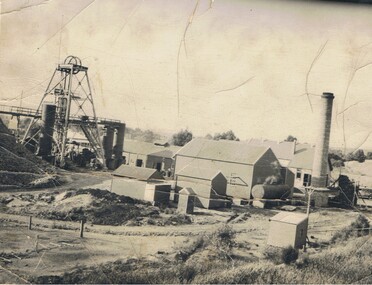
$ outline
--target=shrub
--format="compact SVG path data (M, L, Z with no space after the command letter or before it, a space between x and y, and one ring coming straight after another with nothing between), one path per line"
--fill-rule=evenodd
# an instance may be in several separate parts
M283 264L281 263L289 264L297 260L298 256L298 250L292 247L293 246L288 246L284 248L275 247L271 246L267 246L264 250L263 254L265 259L269 260L275 264Z
M212 238L215 242L217 247L221 247L225 249L231 249L235 243L234 240L236 233L231 226L227 225L223 225L223 226L219 228L212 234Z
M330 241L331 243L335 243L339 241L345 241L352 237L358 237L368 235L370 234L370 228L369 230L370 225L368 220L365 216L361 215L360 214L354 222L353 222L348 226L334 233Z
M288 264L289 264L297 260L298 256L298 250L292 247L293 246L289 246L287 247L282 249L281 254L281 259L283 263Z

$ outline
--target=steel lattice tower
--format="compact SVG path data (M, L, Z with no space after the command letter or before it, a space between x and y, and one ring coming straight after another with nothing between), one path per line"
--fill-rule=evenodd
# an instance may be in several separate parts
M69 56L65 59L63 64L59 64L55 70L40 102L36 113L40 113L44 103L48 102L52 102L56 105L55 123L52 153L55 156L56 162L59 166L64 167L67 150L66 146L68 142L68 130L70 125L79 125L89 142L99 162L105 167L105 159L102 144L100 137L97 118L94 105L90 82L88 75L88 68L82 65L81 60L77 57L73 56ZM35 124L39 118L33 118L28 126L22 141L24 143L29 134L31 129Z

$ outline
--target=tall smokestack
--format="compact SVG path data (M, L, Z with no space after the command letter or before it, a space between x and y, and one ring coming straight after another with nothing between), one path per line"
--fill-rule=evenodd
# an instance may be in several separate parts
M334 96L333 93L323 93L321 97L321 103L319 113L320 119L319 121L318 132L315 150L312 173L311 186L315 188L325 188L328 184L328 158L330 135L331 128L332 110Z

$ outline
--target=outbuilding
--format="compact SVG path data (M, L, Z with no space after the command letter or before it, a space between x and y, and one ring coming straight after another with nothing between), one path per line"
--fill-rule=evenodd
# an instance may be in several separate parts
M164 184L164 179L160 173L155 169L151 169L139 167L130 166L126 165L122 165L112 173L111 191L119 195L124 195L136 199L146 200L155 198L155 193L149 193L154 191L156 189L160 189L166 186L159 186ZM167 186L167 192L170 192L171 185ZM145 192L147 188L150 192L145 196Z
M188 187L187 188L183 188L179 193L179 195L177 211L178 212L182 214L193 214L194 210L195 197L196 195L192 188Z
M269 232L267 244L272 246L283 247L292 246L295 248L302 248L306 243L307 232L308 226L308 217L306 214L298 213L285 212L281 212L269 219Z

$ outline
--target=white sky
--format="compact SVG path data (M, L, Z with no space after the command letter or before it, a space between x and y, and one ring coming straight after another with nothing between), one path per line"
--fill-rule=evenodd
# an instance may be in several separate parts
M36 108L57 63L69 55L77 55L89 69L89 74L93 87L98 116L122 119L129 126L165 131L172 133L187 127L196 135L232 130L242 139L253 137L281 140L291 133L302 142L314 142L316 134L316 106L319 96L309 96L315 108L312 114L305 92L306 75L321 46L327 42L323 52L312 68L308 83L308 91L312 93L333 92L335 96L331 141L332 146L343 146L342 116L335 115L351 105L356 104L345 112L345 128L348 147L355 147L362 143L372 130L371 110L372 76L372 65L356 71L344 104L344 98L348 81L353 70L372 62L372 7L366 6L304 1L259 0L255 1L215 0L210 10L210 0L200 0L194 17L186 35L179 59L179 75L180 109L177 108L177 60L179 46L196 1L186 0L94 0L67 1L63 0L2 0L0 55L0 104L19 105L21 101L8 99L24 94L23 106ZM249 82L234 90L217 92L235 87L252 77ZM372 134L362 147L372 148Z

